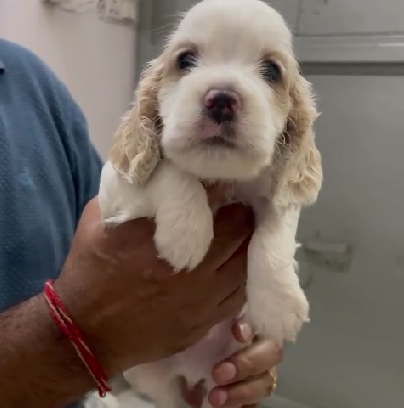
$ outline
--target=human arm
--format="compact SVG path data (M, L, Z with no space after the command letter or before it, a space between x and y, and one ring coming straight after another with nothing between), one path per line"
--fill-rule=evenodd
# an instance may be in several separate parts
M92 379L67 338L62 333L52 320L44 295L40 294L0 314L0 394L3 408L25 407L29 402L30 407L59 407L79 398L95 386Z
M239 207L230 207L219 212L215 225L215 239L205 261L191 274L172 274L169 266L157 257L152 238L154 230L154 223L141 219L129 222L107 231L102 228L97 200L92 200L84 212L68 258L60 277L55 284L55 288L73 319L84 334L94 353L110 376L137 364L162 358L181 350L201 339L214 324L238 312L244 301L246 250L244 243L252 231L253 225L251 214ZM24 303L0 314L0 391L2 406L9 408L21 408L29 401L31 408L58 408L80 398L94 387L92 380L68 342L51 320L42 293Z

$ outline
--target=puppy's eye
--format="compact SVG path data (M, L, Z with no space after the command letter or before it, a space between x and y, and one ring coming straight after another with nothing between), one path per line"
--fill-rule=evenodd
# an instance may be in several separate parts
M279 65L272 61L264 61L262 65L262 73L265 80L271 83L275 83L280 81L282 76L282 73L280 68Z
M188 51L187 51L180 54L177 61L178 63L178 68L182 71L190 70L192 68L196 66L197 60L197 56L194 52Z

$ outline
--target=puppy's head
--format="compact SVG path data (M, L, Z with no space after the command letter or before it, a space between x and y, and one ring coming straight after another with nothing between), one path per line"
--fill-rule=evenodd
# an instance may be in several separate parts
M117 170L130 182L140 185L146 181L162 155L183 169L203 179L218 180L248 180L259 176L262 170L272 165L278 167L277 178L281 186L289 186L295 196L308 195L299 187L302 183L316 195L319 187L318 182L310 179L321 179L321 168L311 129L316 113L308 84L300 75L293 55L291 35L282 17L273 9L260 0L204 0L191 9L185 16L169 40L163 52L146 70L138 88L133 108L127 115L117 133L111 156L111 160Z

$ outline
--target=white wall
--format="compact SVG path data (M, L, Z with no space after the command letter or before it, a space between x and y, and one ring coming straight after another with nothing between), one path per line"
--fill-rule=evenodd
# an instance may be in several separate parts
M0 36L26 46L40 56L66 84L84 111L89 123L91 136L100 153L105 157L110 145L112 135L117 126L120 117L126 110L133 91L135 40L135 31L127 27L111 25L99 20L94 12L77 15L43 6L42 0L0 0Z

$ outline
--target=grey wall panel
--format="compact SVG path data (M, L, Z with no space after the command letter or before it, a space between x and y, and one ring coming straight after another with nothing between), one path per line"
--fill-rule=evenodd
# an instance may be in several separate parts
M404 11L404 2L400 0L385 0L388 2L378 2L367 0L337 0L267 0L285 17L291 28L296 31L295 48L300 61L313 63L358 63L362 62L375 63L381 62L388 63L404 62L404 21L401 17ZM199 1L195 0L148 0L140 2L140 28L138 38L136 76L145 62L156 56L160 50L166 36L178 21L180 12L185 11Z
M153 0L147 1L139 1L139 16L136 35L135 66L135 81L137 84L141 72L146 62L152 59L156 52L155 47L153 47L151 35L153 28Z
M304 75L325 76L397 76L404 77L404 63L303 63L301 65L301 70Z
M354 256L351 269L343 275L312 267L312 281L308 294L311 305L311 322L304 329L296 345L288 350L284 362L280 368L279 393L317 408L399 408L404 400L404 383L402 343L404 332L402 313L404 302L402 291L404 284L404 220L403 215L404 189L404 164L402 158L404 150L403 109L404 80L399 77L310 76L317 94L319 109L322 113L316 125L317 144L323 156L324 184L317 205L303 212L299 232L300 241L314 238L330 242L347 242L353 244Z
M287 22L289 26L293 31L297 30L298 19L299 15L299 0L263 0L272 6L284 17Z
M146 63L157 56L161 49L167 35L175 26L179 19L180 13L185 11L199 0L146 0L139 2L139 14L138 35L136 54L136 80L138 80L140 72Z
M301 0L301 11L299 29L299 33L304 36L313 35L342 35L346 36L350 34L359 35L368 35L398 33L404 33L404 2L401 0L385 0L381 1L369 0Z

